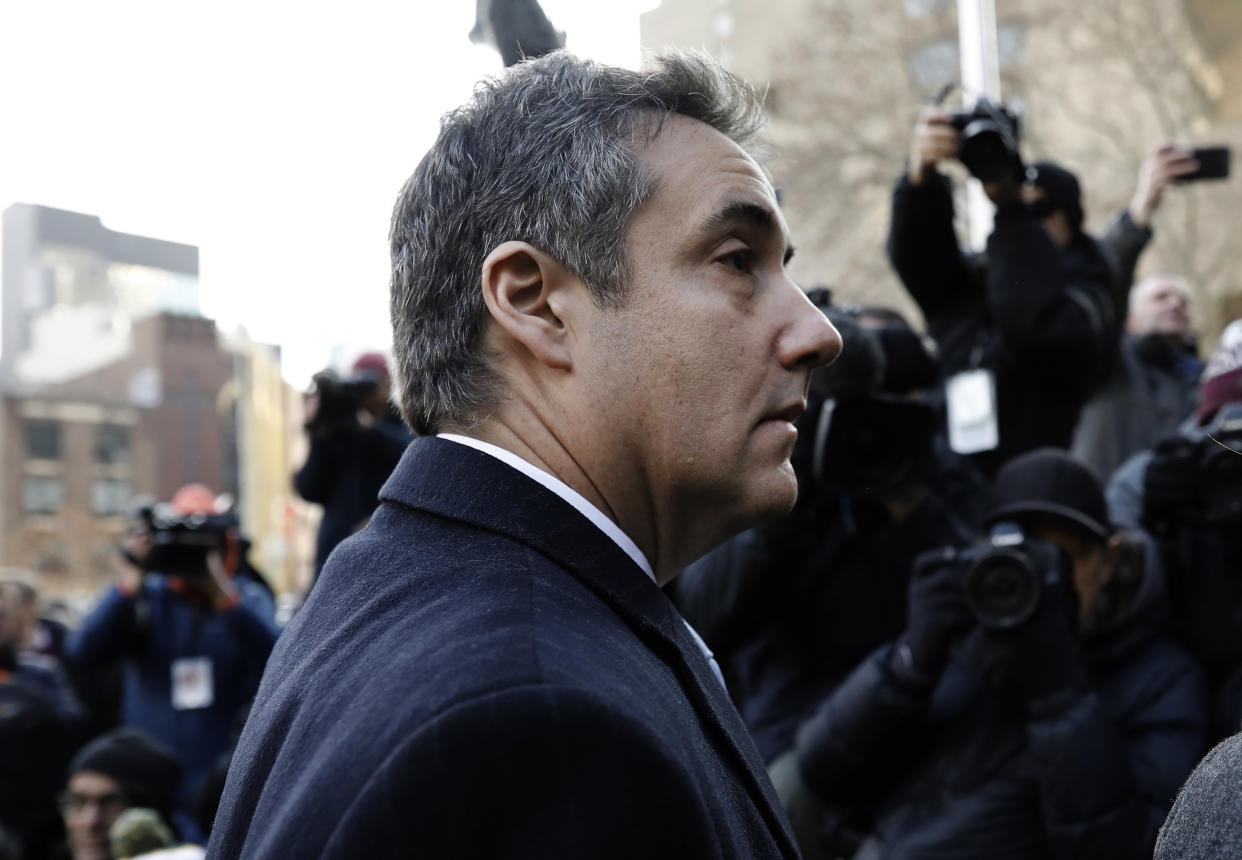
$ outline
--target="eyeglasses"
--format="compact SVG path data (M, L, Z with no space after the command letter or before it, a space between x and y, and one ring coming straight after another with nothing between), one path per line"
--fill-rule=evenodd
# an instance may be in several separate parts
M127 806L126 798L122 794L112 793L94 796L83 795L71 792L62 792L57 799L57 804L63 816L80 815L84 809L92 804L98 807L101 813L108 816L119 815Z

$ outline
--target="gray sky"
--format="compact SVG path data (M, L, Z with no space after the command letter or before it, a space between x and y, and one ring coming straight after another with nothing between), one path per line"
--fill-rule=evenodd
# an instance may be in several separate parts
M466 40L474 18L474 0L402 0L398 2L236 2L0 0L0 209L18 201L97 214L111 228L200 246L202 310L226 328L242 324L254 338L284 346L286 377L299 387L328 362L330 346L341 342L354 349L388 345L386 225L397 190L435 137L439 116L467 98L476 79L501 71L499 55ZM616 0L606 3L542 0L552 22L569 35L568 47L583 56L631 66L638 64L638 15L656 0Z

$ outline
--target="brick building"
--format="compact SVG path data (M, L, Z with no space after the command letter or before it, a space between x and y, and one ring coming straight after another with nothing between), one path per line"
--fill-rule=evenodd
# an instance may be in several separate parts
M214 322L205 318L163 313L134 322L130 352L91 373L23 395L5 397L3 440L3 563L32 568L45 576L47 590L79 590L110 574L115 541L124 526L124 509L132 495L145 494L167 500L184 483L202 482L216 491L237 494L238 483L235 403L227 391L234 377L234 355L221 346Z

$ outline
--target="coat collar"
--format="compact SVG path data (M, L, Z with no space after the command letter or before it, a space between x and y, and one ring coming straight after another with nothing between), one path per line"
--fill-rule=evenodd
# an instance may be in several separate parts
M421 436L410 445L380 493L380 500L401 504L506 536L547 556L577 578L631 626L642 642L673 669L698 715L744 781L784 853L797 857L797 850L763 764L744 725L679 614L664 594L619 546L559 496L493 456L449 440Z

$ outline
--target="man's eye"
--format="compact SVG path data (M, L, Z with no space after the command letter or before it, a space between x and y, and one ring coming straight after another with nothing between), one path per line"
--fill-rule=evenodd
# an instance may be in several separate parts
M749 272L752 268L754 257L753 252L748 249L740 249L720 258L720 262L729 267L742 272Z

